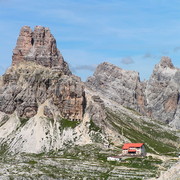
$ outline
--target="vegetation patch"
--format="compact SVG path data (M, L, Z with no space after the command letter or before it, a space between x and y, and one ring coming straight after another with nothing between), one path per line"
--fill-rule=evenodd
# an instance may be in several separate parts
M73 129L81 123L77 121L73 121L66 119L62 118L60 121L61 126L60 127L61 130L69 128L72 128Z
M101 133L97 132L92 132L91 131L90 136L93 142L98 143L103 143L103 139L101 135Z
M5 115L2 119L0 123L0 127L4 125L9 119L9 116L7 115Z
M135 114L139 116L141 116L141 114L134 109L129 107L124 107L127 109L131 111Z
M16 177L26 177L26 179L84 179L82 178L91 179L104 179L102 180L111 179L133 179L131 180L155 177L158 172L159 172L158 168L160 165L164 168L164 164L161 160L151 157L139 158L135 157L126 159L120 162L115 162L107 161L107 157L117 154L117 152L112 149L105 149L98 144L89 144L82 146L76 146L61 150L57 151L52 151L48 153L34 154L29 154L23 153L19 156L4 156L0 161L0 165L2 170L8 169L9 176L13 179Z
M37 163L37 161L31 160L25 163L32 165L38 164Z
M25 124L26 124L29 119L30 118L26 118L21 117L19 118L20 120L22 128Z
M123 165L129 167L143 169L148 169L153 170L154 168L154 170L158 168L158 164L159 165L163 163L161 160L152 158L150 159L146 157L142 158L134 157L136 158L130 158L121 163L121 165Z
M8 145L6 144L2 144L0 147L0 156L2 156L6 153L8 149Z
M91 118L90 123L89 129L90 131L101 132L101 128L98 127L92 120Z
M122 114L116 114L109 111L107 111L107 119L118 132L127 138L132 142L135 143L140 143L138 142L144 143L147 151L148 152L159 154L170 155L175 156L175 152L177 151L177 147L175 145L178 141L178 137L174 134L166 131L156 124L156 125L152 122L153 123L149 123L142 120L133 119L126 115ZM168 142L172 141L171 142L171 143Z

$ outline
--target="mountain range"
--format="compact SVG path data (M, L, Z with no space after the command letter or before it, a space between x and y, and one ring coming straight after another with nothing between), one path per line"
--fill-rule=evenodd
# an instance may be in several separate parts
M21 28L21 30L12 57L12 64L0 78L0 141L1 149L13 154L20 153L38 153L56 151L74 146L83 146L89 144L97 144L106 149L111 148L120 147L126 142L142 142L146 144L147 152L166 155L175 153L179 145L180 113L180 69L174 67L169 57L163 57L155 67L149 80L144 81L140 81L139 73L134 71L127 71L107 62L98 65L92 77L89 77L86 82L82 82L80 78L72 74L68 66L56 45L56 41L49 29L41 26L36 26L33 31L28 25Z

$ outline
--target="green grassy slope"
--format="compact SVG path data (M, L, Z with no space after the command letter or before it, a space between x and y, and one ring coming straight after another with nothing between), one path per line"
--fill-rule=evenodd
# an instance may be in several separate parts
M178 148L179 139L174 132L166 130L163 126L157 122L153 121L145 121L140 115L138 118L128 116L128 115L121 113L115 113L108 109L107 112L107 120L119 133L127 138L132 142L137 143L145 143L146 148L147 152L149 152L164 155L176 155Z

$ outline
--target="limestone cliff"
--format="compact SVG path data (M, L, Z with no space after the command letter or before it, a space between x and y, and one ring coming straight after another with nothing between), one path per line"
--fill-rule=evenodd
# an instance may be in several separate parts
M81 121L83 117L83 113L86 105L85 102L84 87L79 78L73 75L69 76L63 75L61 71L53 71L52 69L30 62L23 62L8 69L6 73L3 76L3 85L0 90L0 111L4 112L8 114L17 113L18 117L30 118L36 115L39 107L44 104L48 101L49 105L44 106L43 114L50 118L54 118L55 114L51 108L54 104L58 109L59 115L65 118Z
M146 87L145 93L147 101L147 108L150 114L150 116L157 119L168 123L173 121L174 120L176 115L179 108L178 106L179 102L179 93L180 93L179 89L180 85L178 81L179 77L178 78L180 71L179 69L174 67L172 63L170 58L166 57L162 57L160 63L156 65Z
M139 76L137 72L131 71L126 71L115 66L109 63L103 63L98 66L95 72L93 77L88 78L87 82L87 86L89 87L93 87L95 91L99 91L103 94L108 96L110 98L109 99L113 100L126 107L130 107L136 109L137 109L136 95L136 91L137 85L139 82Z
M0 90L0 111L10 114L16 111L19 117L31 118L37 113L39 106L44 103L48 100L52 104L57 106L61 117L65 117L74 120L82 120L85 107L85 102L84 87L79 78L71 74L68 66L56 46L56 41L53 36L50 32L49 28L38 26L36 26L33 32L29 26L25 26L21 28L20 34L17 41L17 44L13 52L12 61L13 66L9 68L2 78L2 82L3 86ZM44 110L44 114L49 117L53 118L54 116L49 107L45 106Z
M166 57L162 57L160 63L155 66L153 73L149 80L145 82L140 82L139 74L134 71L126 71L111 64L107 63L103 63L98 66L93 76L88 78L86 83L87 87L108 97L109 99L114 101L125 107L134 109L142 114L146 115L150 117L167 123L171 123L175 128L180 128L180 123L179 119L180 115L180 104L179 100L180 88L180 84L179 79L180 69L174 67L172 63L170 58Z
M106 117L106 112L102 100L97 96L93 95L85 90L85 84L81 82L80 78L72 74L69 69L68 65L63 58L56 46L56 41L48 28L36 26L33 32L30 27L25 26L21 29L16 46L13 52L12 61L12 65L0 79L0 147L7 146L9 152L24 152L33 153L46 152L59 149L76 144L81 145L97 142L108 146L109 142L107 139L107 131L109 130L105 123ZM116 142L121 143L121 138Z
M23 27L22 27L19 35L15 49L13 51L12 64L14 65L22 62L23 61L32 61L37 63L46 67L49 67L60 70L65 74L71 74L71 73L66 62L64 61L63 57L60 53L60 52L57 48L55 39L48 28L40 26L36 26L33 32L29 26L25 26Z
M70 142L74 143L74 138L79 139L82 133L78 133L80 130L70 130L64 127L63 121L72 124L68 121L74 121L74 126L83 120L86 106L84 86L79 77L74 76L70 71L68 65L63 58L56 46L56 42L49 29L37 25L33 31L27 26L23 26L17 41L17 44L13 52L12 65L0 79L0 143L1 145L5 143L10 146L10 151L19 152L39 152L62 148L64 144ZM86 135L83 136L85 139Z

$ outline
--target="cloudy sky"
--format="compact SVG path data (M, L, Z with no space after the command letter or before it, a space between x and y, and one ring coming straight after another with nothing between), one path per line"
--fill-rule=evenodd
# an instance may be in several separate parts
M20 0L0 0L0 74L3 74L11 62L12 51L15 46L19 31L22 26L28 25L33 28L37 25L45 26L50 28L52 33L57 41L58 47L74 73L80 76L84 80L89 76L93 74L95 67L102 62L107 61L124 69L133 70L140 72L141 79L148 79L153 69L154 65L160 61L161 56L170 56L175 66L180 67L180 0L174 0L99 0L53 0L49 1L43 0L32 0L28 1Z

